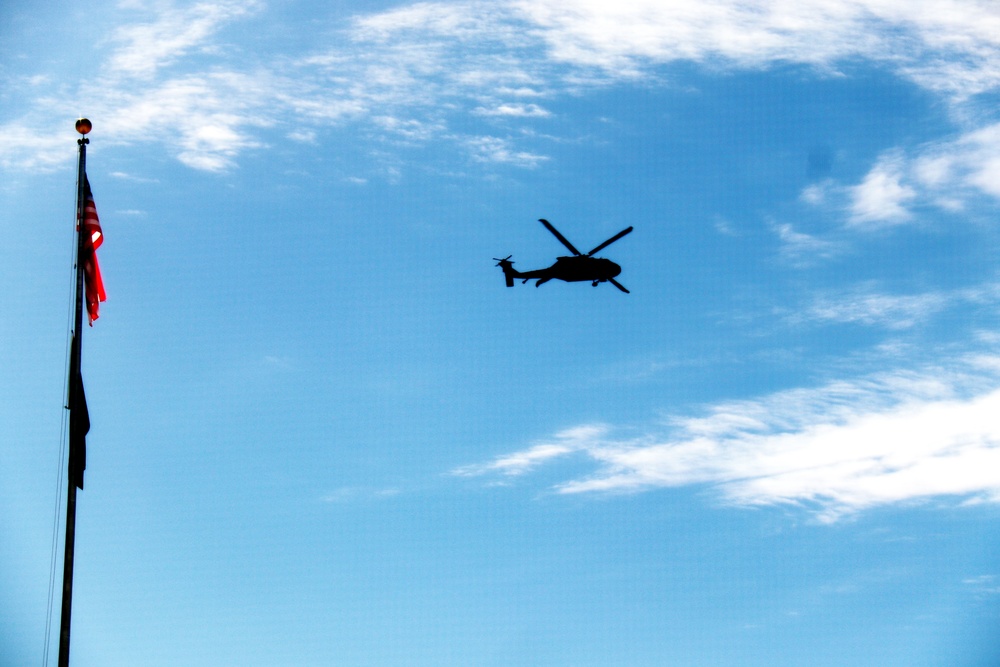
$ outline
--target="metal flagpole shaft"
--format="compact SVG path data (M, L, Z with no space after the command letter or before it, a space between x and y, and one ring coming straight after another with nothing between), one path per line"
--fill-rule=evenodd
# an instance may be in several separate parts
M79 149L78 186L76 210L77 214L77 235L75 312L69 375L69 392L74 392L74 385L80 373L82 338L83 278L82 252L85 244L84 215L86 192L86 147L89 142L85 135L78 140ZM73 467L68 465L68 483L64 561L63 587L58 662L58 667L68 667L69 663L70 636L75 540L76 506L77 487ZM89 120L81 118L76 122L76 129L82 136L90 132L92 125ZM72 401L68 403L73 408ZM72 435L70 445L72 449Z
M62 603L58 663L58 667L68 667L69 663L70 631L72 598L75 530L76 496L77 489L74 483L70 482L69 486L67 503L65 548Z

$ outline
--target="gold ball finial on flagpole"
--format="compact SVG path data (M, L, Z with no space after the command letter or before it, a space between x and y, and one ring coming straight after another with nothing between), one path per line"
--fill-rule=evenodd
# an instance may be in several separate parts
M92 129L92 124L90 120L86 118L81 118L76 121L76 129L81 135L85 135L89 133Z

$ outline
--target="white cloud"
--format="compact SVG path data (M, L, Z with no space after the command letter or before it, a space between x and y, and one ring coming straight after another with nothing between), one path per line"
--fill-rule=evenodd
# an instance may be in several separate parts
M945 308L963 295L937 292L904 295L879 293L867 285L837 294L827 294L817 297L814 302L791 319L802 321L826 321L886 326L891 329L906 329L925 321Z
M373 118L373 122L391 135L395 137L418 142L427 141L444 129L443 125L429 123L414 119L402 119L390 116L378 116Z
M916 191L911 187L902 183L904 162L902 156L894 152L881 157L877 163L860 184L851 188L851 224L856 225L875 223L891 223L905 221L912 216L904 205L916 197Z
M505 103L490 107L478 107L472 111L476 114L486 116L534 117L547 117L552 114L545 109L535 104Z
M51 132L47 134L39 133L35 129L27 127L23 121L16 121L8 125L0 127L0 132L4 138L4 151L0 152L0 164L9 171L23 170L43 173L59 169L73 163L75 156L74 152L67 150L67 146L71 146L71 136L80 137L66 133Z
M555 435L552 442L540 443L526 450L499 457L492 462L457 468L451 473L460 476L475 476L494 472L509 476L517 476L528 472L549 460L577 451L585 447L587 443L604 436L607 432L607 428L600 425L585 425L560 432Z
M239 20L250 36L268 16L265 5L254 0L213 0L178 8L168 3L116 31L103 46L112 48L96 77L67 105L87 108L105 138L128 143L151 141L178 144L177 158L198 169L228 169L244 151L263 145L258 128L282 122L293 128L282 133L297 140L317 126L362 122L377 130L377 117L407 118L430 130L417 139L468 143L448 128L450 118L468 113L502 116L512 121L543 117L550 112L539 105L499 101L498 97L552 97L611 82L658 74L657 66L684 60L718 68L765 68L775 63L799 63L831 74L842 64L863 58L956 102L1000 86L1000 11L993 2L967 0L773 0L749 4L740 0L635 0L623 4L592 0L514 0L507 2L422 2L353 18L328 49L296 54L294 45L260 65L260 58L247 58L253 43L226 43L227 28ZM57 86L39 73L26 90L36 109L0 129L8 140L3 166L42 169L67 163L45 139L68 114L53 99L73 99L73 91L55 90L42 99L41 86ZM922 163L911 177L942 183L960 166L970 187L1000 197L1000 161L986 154L995 137L970 135L955 155ZM882 162L854 192L852 213L855 223L905 220L914 184ZM480 158L511 165L534 167L543 158L529 147L511 146L481 153ZM941 196L938 204L957 208L961 201ZM9 138L19 128L24 136L11 146Z
M320 502L326 503L337 504L360 501L365 501L387 499L395 497L401 494L400 489L391 487L379 489L367 487L345 486L333 490L325 494L319 498Z
M825 202L830 185L829 180L822 183L812 184L808 186L801 192L800 197L801 200L812 205L819 205Z
M528 168L532 168L549 159L547 156L516 150L508 140L490 136L467 138L466 143L475 160L482 162L509 164Z
M1000 122L966 133L955 140L938 143L928 147L911 162L916 181L926 188L932 196L944 191L956 192L965 196L971 188L1000 199Z
M560 493L617 492L692 485L709 485L723 503L744 507L794 503L808 508L825 522L874 506L946 497L1000 502L1000 385L995 358L985 365L981 359L956 360L950 368L929 368L919 372L900 371L808 389L793 389L751 400L708 405L701 417L679 417L639 438L616 440L609 429L588 429L577 438L543 450L538 446L503 457L488 465L467 467L468 474L507 472L501 462L531 462L511 465L518 473L532 469L540 463L573 453L589 458L597 469L591 476L565 481L555 488Z
M176 78L134 94L122 92L104 115L110 141L140 141L144 138L156 138L174 148L177 159L191 167L209 171L221 171L231 166L236 156L243 150L262 145L248 130L272 124L268 118L254 111L261 103L261 97L265 95L259 78L231 73L217 73L211 75Z
M847 195L848 227L862 229L907 222L915 218L911 210L918 206L933 206L949 212L962 212L968 208L969 202L984 195L993 200L1000 199L1000 122L965 132L956 138L926 144L914 150L910 157L899 150L889 151L882 155L861 182L856 186L839 187L829 181L807 187L799 198L812 205L838 205L841 195Z
M506 3L488 2L419 2L380 13L358 17L355 22L355 36L358 40L381 42L393 41L400 33L409 33L421 36L435 35L461 41L477 41L486 37L497 40L514 41L521 39L511 25L511 14Z
M833 70L838 62L859 57L878 61L926 88L961 98L996 87L999 80L997 64L1000 59L1000 15L994 3L983 1L937 0L774 0L752 3L723 0L681 0L667 4L656 0L636 0L626 3L610 3L599 0L521 0L513 5L532 22L557 60L632 74L651 64L681 60L755 68L778 62L796 62Z
M453 474L464 476L471 476L493 471L508 475L517 475L522 474L550 459L572 452L573 448L566 445L556 444L542 444L511 455L500 457L491 463L477 466L462 467L454 470Z
M357 40L385 44L409 40L438 39L437 45L490 41L514 50L541 42L553 60L583 68L599 67L617 76L634 76L643 66L680 60L725 63L738 67L760 67L776 62L795 62L833 68L838 61L859 57L877 60L926 87L967 95L994 87L1000 79L995 66L1000 57L1000 14L993 3L983 0L767 0L753 4L732 0L634 0L623 4L596 0L514 0L510 2L423 2L356 19L354 36Z
M121 27L115 33L111 40L122 45L115 52L107 65L111 73L133 77L151 78L157 70L174 62L196 48L205 48L210 39L222 26L236 18L245 16L259 7L259 3L254 0L214 0L210 2L201 2L184 9L167 8L156 15L151 22L134 24Z
M768 227L777 234L780 244L780 252L786 259L796 265L806 265L818 258L826 258L838 253L839 246L836 242L796 230L790 223L779 223L769 220Z
M751 3L710 1L661 3L654 0L641 0L625 3L612 3L590 0L559 2L552 0L524 0L515 4L535 24L556 59L581 65L594 66L634 75L640 67L650 63L683 60L703 61L725 59L739 66L756 67L776 59L815 63L830 61L866 45L857 41L862 17L852 3L810 2L777 2Z
M118 179L138 183L159 183L158 179L147 178L120 171L114 171L109 173L109 176Z
M312 144L316 144L316 132L312 130L295 130L288 133L286 136L293 141L300 143Z
M981 597L1000 594L1000 585L998 585L997 576L989 574L962 579L962 583L968 587L968 590Z

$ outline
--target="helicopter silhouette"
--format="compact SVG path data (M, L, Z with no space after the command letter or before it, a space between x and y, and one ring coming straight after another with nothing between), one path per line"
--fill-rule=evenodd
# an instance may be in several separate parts
M609 282L623 292L630 292L614 278L621 273L621 267L608 259L593 257L594 254L633 231L633 227L629 227L603 242L586 254L581 253L552 225L545 219L538 220L574 255L557 257L556 263L547 268L523 272L513 269L514 262L510 260L511 255L503 259L493 258L503 270L507 287L513 287L515 279L522 279L522 284L531 279L537 279L536 287L554 279L570 282L590 281L594 287L603 282Z

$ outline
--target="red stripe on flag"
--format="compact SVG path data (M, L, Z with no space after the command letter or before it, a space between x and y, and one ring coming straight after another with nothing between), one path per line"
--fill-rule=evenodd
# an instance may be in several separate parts
M84 205L83 233L85 234L82 260L85 279L86 306L90 325L99 317L99 303L106 301L106 295L95 250L103 243L103 234L88 180L86 184L86 199Z

